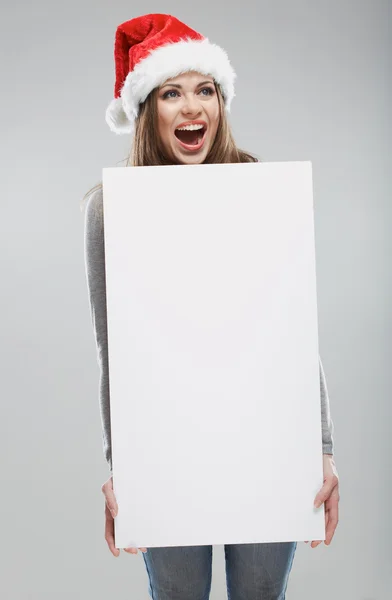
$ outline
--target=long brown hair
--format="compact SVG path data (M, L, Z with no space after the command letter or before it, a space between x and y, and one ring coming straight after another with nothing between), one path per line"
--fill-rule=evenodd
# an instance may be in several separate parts
M182 164L167 156L158 133L158 119L157 100L158 88L155 88L140 106L138 115L136 119L132 147L127 157L125 166L154 166L176 164ZM219 105L220 118L215 139L203 163L207 164L230 163L259 162L258 158L253 155L238 148L235 143L225 109L223 96L219 85L215 84ZM82 204L92 192L102 187L102 181L86 193L83 199Z

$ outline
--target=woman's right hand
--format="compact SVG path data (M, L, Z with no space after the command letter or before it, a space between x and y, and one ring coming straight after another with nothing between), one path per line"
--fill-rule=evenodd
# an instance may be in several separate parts
M119 549L115 547L114 530L114 517L117 516L118 511L118 507L113 488L113 481L111 476L102 486L102 491L105 497L105 538L109 548L113 555L117 557L120 553ZM137 554L138 550L137 548L124 548L124 551L134 554ZM139 548L143 553L147 552L147 548Z

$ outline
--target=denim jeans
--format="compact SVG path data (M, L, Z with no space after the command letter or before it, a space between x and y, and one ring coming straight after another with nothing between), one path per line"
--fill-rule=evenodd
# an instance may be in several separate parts
M229 544L224 546L225 554L226 579L228 600L284 600L289 576L298 542L277 542L275 543L243 544ZM212 545L203 546L169 547L150 547L143 556L149 579L149 594L153 600L208 600L210 595L212 572Z

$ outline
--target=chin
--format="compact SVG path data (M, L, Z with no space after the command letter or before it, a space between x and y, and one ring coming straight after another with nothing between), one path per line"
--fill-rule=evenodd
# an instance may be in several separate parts
M180 158L182 164L200 164L205 160L205 156L201 156L203 157L188 157Z
M180 153L175 154L176 159L183 164L202 164L208 154L208 150L206 153L205 151L201 153L190 154L188 155Z

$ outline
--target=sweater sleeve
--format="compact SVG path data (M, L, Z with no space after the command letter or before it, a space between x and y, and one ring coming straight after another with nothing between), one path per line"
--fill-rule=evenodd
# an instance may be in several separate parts
M331 417L330 410L329 397L325 375L320 356L319 357L320 389L321 411L322 433L322 440L323 454L333 454L334 448L334 441L333 437L334 431L334 425Z
M84 237L85 267L91 315L97 353L97 360L99 367L99 401L102 427L103 449L104 455L112 475L111 431L110 412L109 375L107 325L106 288L103 210L103 194L102 187L90 194L85 208Z

